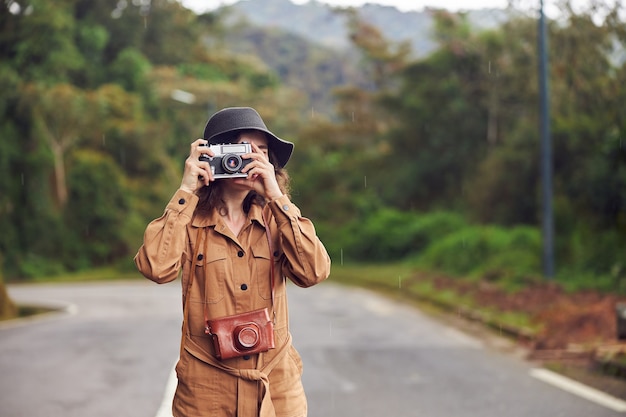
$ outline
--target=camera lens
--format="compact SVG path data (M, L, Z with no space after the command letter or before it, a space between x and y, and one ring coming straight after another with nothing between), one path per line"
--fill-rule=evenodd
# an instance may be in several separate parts
M259 340L259 335L255 328L247 327L243 329L238 333L238 342L241 347L245 349L250 349L256 346Z
M225 171L229 173L235 173L239 172L239 171L242 166L242 160L240 156L235 154L227 154L222 159L222 165Z
M241 351L248 351L252 349L258 345L260 341L260 328L254 323L247 323L237 326L234 330L233 335L233 339L235 343L236 348Z

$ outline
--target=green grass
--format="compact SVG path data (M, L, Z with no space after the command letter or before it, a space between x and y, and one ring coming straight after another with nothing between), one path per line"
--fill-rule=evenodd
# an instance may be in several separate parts
M99 268L51 276L39 277L29 280L29 282L43 283L56 282L54 283L65 282L85 282L102 281L125 280L143 279L139 272L130 270L122 270L112 267L107 267L105 268Z
M407 278L413 274L413 268L408 265L400 263L394 264L368 264L361 263L357 264L346 264L332 267L332 280L347 284L353 284L361 286L368 284L376 286L380 285L391 288L401 288L403 279Z
M35 315L39 314L43 314L55 311L57 311L53 308L44 307L32 305L19 305L18 308L18 317L26 317Z

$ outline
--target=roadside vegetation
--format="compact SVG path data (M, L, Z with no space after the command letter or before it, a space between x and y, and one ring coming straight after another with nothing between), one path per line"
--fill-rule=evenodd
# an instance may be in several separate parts
M360 287L369 289L408 303L418 303L421 307L432 308L442 311L448 314L457 314L471 320L476 320L501 332L505 332L510 336L529 340L539 334L543 327L541 323L536 322L529 311L503 311L493 306L481 304L479 298L465 292L460 291L458 287L451 286L449 281L441 281L450 278L441 274L416 270L413 266L405 263L395 263L393 264L349 264L333 266L331 281L347 285ZM473 283L470 279L465 283Z
M361 20L357 9L334 11L347 15L352 48L350 72L359 69L353 80L331 65L321 49L307 57L307 65L321 64L319 72L307 72L300 88L291 88L252 49L228 43L243 40L227 33L245 29L245 21L229 27L227 8L199 16L170 0L112 3L107 0L28 0L4 2L0 9L0 169L0 269L6 282L35 282L42 279L124 278L133 274L132 260L147 223L159 216L178 183L190 142L199 136L208 114L224 106L255 106L278 135L297 143L289 168L293 181L292 199L312 218L335 263L336 271L370 284L367 271L388 268L446 277L475 287L490 285L513 295L547 280L542 275L536 17L519 13L495 30L475 32L464 15L434 10L433 40L439 47L427 57L413 58L408 43L388 41L383 30ZM570 294L590 289L604 295L626 293L626 94L626 28L623 5L597 1L589 9L576 12L566 7L562 21L549 23L557 275L552 283ZM435 281L411 279L399 284L401 288L480 308L480 303L457 289L437 287ZM285 73L298 75L302 49L276 39L277 32L254 29L253 38L281 48ZM315 94L326 91L334 108L320 112L312 105L306 85L315 86ZM371 285L395 288L395 273L371 278ZM16 311L0 290L0 312ZM522 315L509 320L533 328ZM328 80L343 80L342 85L319 85ZM343 269L356 264L356 272Z

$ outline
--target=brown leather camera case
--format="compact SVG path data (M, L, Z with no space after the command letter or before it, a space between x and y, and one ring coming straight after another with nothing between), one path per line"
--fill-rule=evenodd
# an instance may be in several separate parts
M228 359L245 355L254 354L267 351L275 347L273 325L267 308L211 320L207 320L205 333L211 335L216 356L220 359Z

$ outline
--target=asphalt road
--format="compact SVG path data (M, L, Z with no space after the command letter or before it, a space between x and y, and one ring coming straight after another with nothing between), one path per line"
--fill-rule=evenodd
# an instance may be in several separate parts
M548 384L535 377L537 370L515 355L491 348L491 344L446 325L411 307L397 303L363 290L350 289L327 282L310 289L290 288L291 326L295 344L302 355L305 367L304 382L309 401L309 417L419 417L531 417L605 417L625 414ZM112 416L155 417L162 403L178 350L180 326L180 286L178 282L161 286L145 281L128 283L68 284L8 287L10 295L17 301L64 306L67 312L41 318L0 324L0 417L89 417Z

